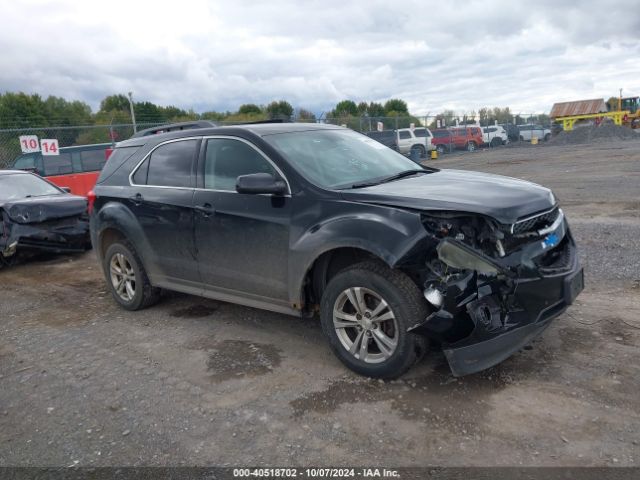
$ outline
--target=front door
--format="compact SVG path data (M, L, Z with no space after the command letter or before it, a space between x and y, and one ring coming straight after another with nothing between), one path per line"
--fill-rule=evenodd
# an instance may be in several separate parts
M206 139L205 152L200 170L203 178L202 188L196 191L194 197L195 225L195 239L200 276L206 290L252 298L259 301L276 301L283 304L288 304L287 283L290 220L292 199L289 195L283 196L240 194L235 191L237 176L255 173L268 173L282 177L272 163L255 146L241 139L224 137Z

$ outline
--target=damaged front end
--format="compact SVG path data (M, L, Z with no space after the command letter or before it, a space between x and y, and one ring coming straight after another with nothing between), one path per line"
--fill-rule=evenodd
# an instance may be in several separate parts
M422 215L422 222L429 235L430 248L420 271L420 281L426 298L434 310L429 316L409 330L424 333L442 342L444 352L454 375L459 376L476 372L497 364L528 344L548 326L551 320L567 308L583 288L583 273L578 260L575 244L561 209L555 207L509 224L502 224L488 217L464 213L431 213Z
M86 211L86 198L65 195L58 198L32 198L0 204L0 265L7 264L20 252L51 252L55 253L84 251L89 244L88 223L88 217Z

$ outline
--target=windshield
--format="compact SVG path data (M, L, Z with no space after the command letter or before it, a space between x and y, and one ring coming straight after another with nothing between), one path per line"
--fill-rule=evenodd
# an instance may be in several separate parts
M317 130L270 135L262 137L282 154L297 171L311 182L324 188L331 189L348 188L355 184L368 182L378 178L392 176L404 171L420 169L419 165L384 145L364 135L348 130Z
M8 174L6 175L0 175L0 200L5 201L39 196L63 194L63 192L35 175L29 174Z

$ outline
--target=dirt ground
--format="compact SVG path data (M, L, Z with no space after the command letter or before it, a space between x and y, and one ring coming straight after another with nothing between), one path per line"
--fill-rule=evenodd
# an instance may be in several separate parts
M570 220L586 270L586 291L537 341L492 370L458 379L451 376L441 352L432 352L399 381L385 383L362 378L346 370L331 353L316 322L183 295L169 294L157 307L131 314L117 307L108 294L93 253L29 261L0 272L0 466L31 465L273 465L481 466L500 465L586 466L638 466L640 454L640 141L606 145L509 147L446 157L431 163L444 167L472 169L528 179L553 188Z

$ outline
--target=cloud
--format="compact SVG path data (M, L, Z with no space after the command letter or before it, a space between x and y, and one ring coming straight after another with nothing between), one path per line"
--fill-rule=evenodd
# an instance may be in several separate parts
M97 2L32 0L3 3L0 36L0 90L33 92L87 101L94 108L108 94L133 91L136 99L200 110L232 110L247 102L263 104L280 97L318 113L326 111L342 99L383 101L394 96L406 99L413 113L424 114L450 108L462 113L488 106L510 106L514 112L547 112L555 101L616 95L620 87L628 94L640 95L640 9L631 2L614 0L571 2L540 0L530 3L495 0L457 2L319 1L196 1L165 3L116 0Z

